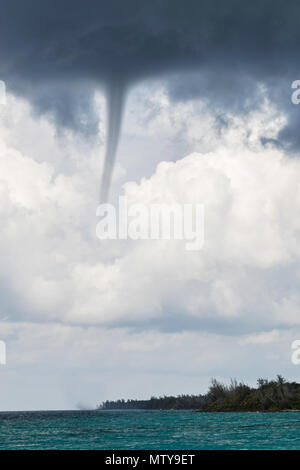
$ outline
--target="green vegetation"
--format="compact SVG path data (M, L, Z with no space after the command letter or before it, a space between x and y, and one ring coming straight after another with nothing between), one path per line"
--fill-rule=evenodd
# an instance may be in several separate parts
M276 380L257 379L257 388L252 388L241 382L232 379L230 385L226 385L213 379L206 395L192 395L166 396L157 398L153 397L149 400L127 400L107 401L101 404L98 409L105 410L130 409L163 410L176 410L191 409L205 412L232 411L267 411L300 410L300 384L294 382L288 383L282 376L278 375Z

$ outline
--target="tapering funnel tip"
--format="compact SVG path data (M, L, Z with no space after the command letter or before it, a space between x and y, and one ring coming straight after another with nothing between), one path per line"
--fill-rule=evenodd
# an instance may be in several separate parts
M106 151L103 171L102 176L100 195L100 202L103 203L107 202L109 195L109 191L115 162L121 127L126 91L125 83L121 80L114 80L108 83L107 96L107 134Z

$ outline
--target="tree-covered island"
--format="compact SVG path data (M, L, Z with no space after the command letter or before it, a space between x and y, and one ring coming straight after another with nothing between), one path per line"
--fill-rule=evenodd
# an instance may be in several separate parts
M300 384L295 382L288 382L279 374L275 380L258 379L256 388L251 387L242 382L232 379L230 385L226 385L213 378L208 391L206 395L186 395L174 396L152 397L148 400L127 400L105 401L97 408L100 410L131 410L135 409L152 410L195 410L204 412L267 411L300 411Z

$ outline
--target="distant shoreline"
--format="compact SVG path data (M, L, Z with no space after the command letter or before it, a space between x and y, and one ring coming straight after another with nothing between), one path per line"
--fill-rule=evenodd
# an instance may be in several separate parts
M152 397L148 400L127 400L105 401L96 409L101 410L189 410L199 412L300 412L300 384L295 382L288 382L279 374L276 379L271 381L261 378L257 380L257 388L250 387L244 383L232 379L230 385L226 385L213 378L208 391L205 395L184 395L174 396Z
M279 410L274 409L272 410L226 410L214 411L194 410L190 410L199 413L232 413L230 412L239 413L274 413L293 412L300 412L300 409L277 409ZM177 410L172 410L175 411Z

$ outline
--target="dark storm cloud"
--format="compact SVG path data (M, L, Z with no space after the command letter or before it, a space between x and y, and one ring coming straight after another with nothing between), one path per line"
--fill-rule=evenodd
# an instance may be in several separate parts
M216 64L227 69L232 68L251 71L261 77L282 73L284 66L295 68L293 61L298 55L297 47L300 43L299 21L300 17L300 6L297 1L269 0L258 0L246 3L239 0L166 0L148 1L136 0L120 1L84 0L1 0L0 35L1 73L17 83L28 80L44 81L59 80L80 80L105 81L115 78L131 81L146 76L172 70Z
M253 82L259 81L270 83L285 83L288 89L275 98L295 116L296 112L286 100L289 93L290 80L296 79L300 69L298 54L300 43L300 3L295 0L256 0L249 2L237 0L126 0L84 0L0 0L0 77L7 82L8 87L30 99L40 112L52 112L60 125L80 128L76 115L79 107L82 112L91 117L86 126L87 130L92 132L95 120L88 97L84 100L77 100L81 90L89 88L90 92L101 84L108 88L109 93L118 89L119 102L112 98L110 138L115 140L108 143L106 177L109 181L116 150L125 91L128 85L144 77L194 70L199 70L199 85L192 87L188 80L179 87L173 86L173 96L179 99L189 98L200 93L217 93L225 108L244 100L244 96L252 93ZM282 136L296 142L293 123Z

